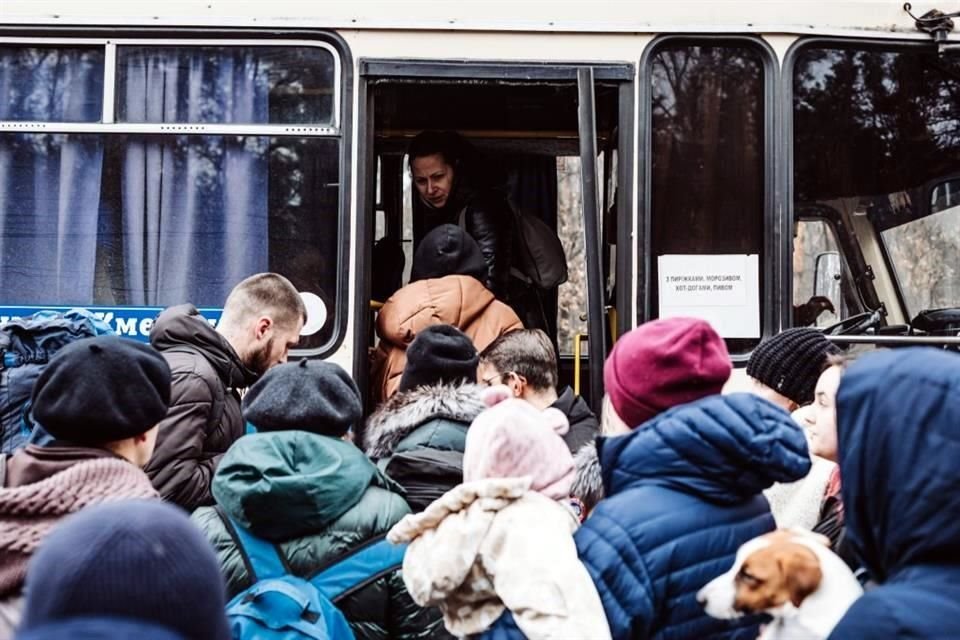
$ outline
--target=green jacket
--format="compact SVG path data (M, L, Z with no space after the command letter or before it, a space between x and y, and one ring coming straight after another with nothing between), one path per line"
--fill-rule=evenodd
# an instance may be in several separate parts
M307 578L357 545L384 534L410 510L393 485L352 443L296 430L246 435L229 448L214 476L212 490L218 504L232 518L259 537L276 542L294 574ZM398 569L337 602L359 639L422 639L443 635L439 610L419 608L410 598ZM202 507L191 516L214 546L224 573L230 598L252 584L237 547L214 508Z
M460 386L448 385L425 386L395 394L378 408L367 421L363 435L364 449L371 459L404 489L407 502L414 511L420 511L446 492L462 482L462 461L467 432L472 422L485 408L481 395L481 388L474 383Z

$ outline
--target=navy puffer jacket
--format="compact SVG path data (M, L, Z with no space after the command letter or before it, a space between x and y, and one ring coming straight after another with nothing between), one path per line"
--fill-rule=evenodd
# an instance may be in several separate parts
M830 639L960 638L960 387L960 356L929 348L911 348L868 355L850 367L842 379L838 395L838 450L848 542L879 586L857 600L831 634Z
M790 482L805 476L811 464L803 431L783 409L753 395L737 394L708 398L669 410L624 436L599 440L599 453L606 496L575 536L578 550L600 593L614 640L633 638L693 639L757 637L759 619L718 620L708 617L694 598L697 590L729 568L741 543L776 528L762 490L777 482Z

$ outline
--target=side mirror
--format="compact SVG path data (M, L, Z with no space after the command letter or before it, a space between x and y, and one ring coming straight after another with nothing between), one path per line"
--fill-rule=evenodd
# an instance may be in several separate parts
M818 254L815 261L814 284L814 296L823 296L834 302L838 307L842 297L841 290L842 264L839 252L823 252Z

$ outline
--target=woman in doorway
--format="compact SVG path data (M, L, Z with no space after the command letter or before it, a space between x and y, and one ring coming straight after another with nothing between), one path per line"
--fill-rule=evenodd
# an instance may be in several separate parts
M475 149L458 133L427 130L420 133L412 141L408 149L409 167L418 197L414 209L414 239L415 247L432 230L443 224L459 225L479 244L486 266L486 272L482 283L500 299L505 297L509 283L511 259L512 221L511 212L504 191L494 186L497 181L491 178L494 171L483 162Z

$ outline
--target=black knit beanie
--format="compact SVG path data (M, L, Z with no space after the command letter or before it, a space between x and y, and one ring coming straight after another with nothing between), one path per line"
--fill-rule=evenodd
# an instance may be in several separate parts
M454 275L472 276L481 282L485 282L487 277L487 266L480 248L473 238L457 225L445 224L434 229L423 238L414 254L410 282Z
M399 391L406 391L420 386L438 384L453 384L467 382L476 382L479 359L478 353L470 338L454 326L447 324L438 324L426 328L417 335L406 350L406 362L399 385Z
M150 346L116 336L100 336L77 341L60 350L36 379L31 400L33 418L54 438L79 444L96 445L137 436L148 431L166 416L170 400L171 373L167 362L159 352Z
M813 402L816 383L820 375L827 365L827 355L840 353L840 349L827 339L822 332L809 328L794 328L785 331L762 342L753 352L747 363L746 374L775 390L801 406Z
M216 554L204 535L181 509L158 500L124 500L86 507L63 521L44 540L28 565L22 633L71 619L97 617L121 619L164 627L189 640L227 640L231 636L225 614L225 587Z
M340 437L347 433L352 424L362 417L362 406L359 389L343 368L335 364L321 361L304 359L294 363L287 363L270 368L249 390L243 398L242 409L244 418L260 431L299 430L327 436Z

